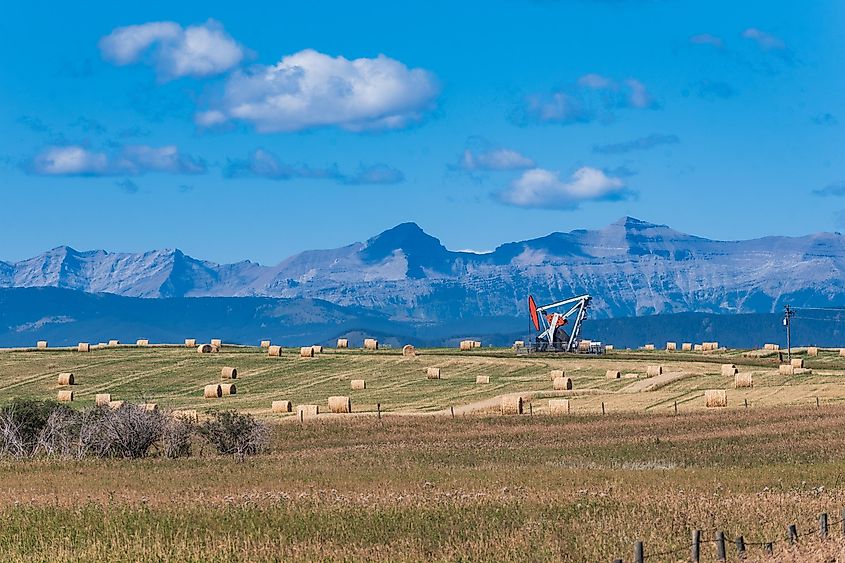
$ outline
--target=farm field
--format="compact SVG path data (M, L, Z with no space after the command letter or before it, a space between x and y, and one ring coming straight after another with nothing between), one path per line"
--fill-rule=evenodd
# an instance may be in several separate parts
M73 406L91 406L96 392L131 401L153 401L166 408L212 411L233 407L273 423L270 450L240 463L197 444L194 457L179 459L0 460L0 542L5 560L178 561L330 560L539 561L633 561L634 543L643 540L647 561L688 561L691 529L703 530L702 561L715 561L714 533L724 531L732 560L734 537L744 535L750 561L827 561L842 554L845 538L839 521L845 504L845 445L840 430L845 424L845 360L835 350L804 358L812 373L793 376L778 375L776 357L744 357L739 350L709 354L654 351L621 351L603 356L516 356L511 350L420 350L415 358L404 358L399 351L327 350L313 358L298 358L298 350L287 350L277 359L254 347L224 347L219 354L199 354L183 347L124 347L87 352L14 350L0 351L0 394L4 403L15 397L56 398L58 372L72 371L77 378ZM269 411L272 399L325 405L328 395L351 395L355 415L323 415L304 421ZM238 394L220 399L202 399L203 385L219 382L222 366L238 367ZM499 396L520 393L527 404L524 416L500 416ZM720 375L722 363L735 363L741 373L753 373L754 388L733 389L733 377ZM728 408L705 409L704 389L728 389ZM573 379L574 391L553 391L549 371L562 368ZM570 415L549 415L547 397L570 397ZM830 512L831 538L822 542L815 532L819 513ZM787 546L787 525L798 525L799 547ZM606 379L608 369L640 374L640 378ZM426 380L426 367L441 367L443 380ZM664 376L644 377L648 365L663 365ZM759 543L774 541L774 559L767 557ZM365 378L367 389L351 391L349 381ZM490 375L490 384L475 385L476 375ZM379 402L384 416L372 414Z
M530 412L544 413L550 397L570 397L571 413L580 414L607 412L641 412L666 413L704 408L703 394L705 389L727 389L728 409L799 404L845 402L845 359L835 351L824 351L813 357L798 353L812 373L788 376L779 375L777 357L744 357L739 350L707 354L657 351L620 351L600 356L562 355L518 356L508 349L480 349L468 352L446 349L419 350L416 357L406 358L397 350L372 351L327 349L313 358L299 358L299 350L285 349L280 357L270 357L258 347L223 347L219 354L197 354L195 350L177 346L124 347L78 352L74 350L0 350L0 405L16 397L47 399L57 397L59 372L73 372L76 378L74 405L92 404L96 393L110 393L113 399L157 403L160 407L208 411L233 408L262 417L283 418L269 411L272 400L289 400L294 404L325 404L329 395L350 395L354 413L375 413L378 404L384 413L434 413L455 410L456 414L499 412L499 395L521 393ZM226 366L238 368L237 394L214 400L203 399L203 386L221 382L221 369ZM733 389L734 377L721 375L721 364L734 363L740 372L753 374L753 388ZM550 370L563 370L574 382L572 391L553 391ZM441 380L426 380L427 367L441 367ZM647 366L662 365L663 375L646 379ZM366 380L366 390L350 390L352 379ZM619 379L606 379L606 370L617 370L624 376ZM489 376L490 384L475 384L478 375Z

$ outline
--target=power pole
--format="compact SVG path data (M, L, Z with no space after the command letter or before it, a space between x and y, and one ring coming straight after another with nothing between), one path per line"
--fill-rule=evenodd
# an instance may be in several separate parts
M791 361L791 319L795 314L794 310L787 304L785 307L785 312L784 316L783 323L786 328L787 337L787 341L788 361L792 362Z

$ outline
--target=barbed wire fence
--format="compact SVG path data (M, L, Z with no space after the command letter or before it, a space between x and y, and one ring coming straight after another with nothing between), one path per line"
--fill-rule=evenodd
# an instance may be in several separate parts
M810 529L799 531L797 524L788 524L785 536L777 539L758 541L747 541L743 535L737 536L733 542L733 549L738 559L746 559L750 547L762 549L764 554L773 557L775 553L775 547L779 545L796 546L799 542L799 538L809 538L815 536L824 541L829 538L831 529L839 525L845 538L845 508L843 508L838 519L831 520L828 513L823 513L818 516L818 525ZM716 561L726 561L729 553L729 542L723 531L715 531L713 538L709 540L703 539L703 530L697 529L692 531L690 544L679 548L654 553L646 552L644 541L637 541L634 546L632 562L637 563L643 563L647 561L655 561L671 556L673 561L677 561L684 553L688 553L691 563L699 563L702 559L702 546L715 543ZM625 563L624 558L614 557L612 563Z

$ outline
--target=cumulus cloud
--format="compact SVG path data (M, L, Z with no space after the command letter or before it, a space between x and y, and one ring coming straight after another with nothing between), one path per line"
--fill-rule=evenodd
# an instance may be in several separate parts
M518 170L534 167L535 164L533 160L512 149L502 148L488 148L478 149L466 148L459 160L459 167L466 171L495 171Z
M612 120L614 110L625 109L656 109L660 107L643 82L633 78L620 81L601 75L592 73L581 76L574 85L549 93L536 93L526 96L523 106L514 115L516 123L555 123L564 125L589 122L599 119L606 121Z
M692 36L689 41L694 44L703 45L707 45L719 48L723 48L723 42L722 38L708 33L703 33Z
M607 154L620 154L640 150L647 150L662 145L680 143L679 137L673 134L669 135L654 133L647 136L628 141L603 145L594 145L592 149L594 153Z
M540 208L574 209L582 202L593 200L617 200L627 198L630 194L622 179L608 175L600 169L585 166L578 169L567 180L561 180L559 172L538 168L527 170L518 178L512 182L509 188L498 195L505 204L521 207Z
M157 147L145 145L127 145L112 153L91 150L80 145L46 146L25 166L31 174L50 176L112 176L119 175L134 176L146 173L201 174L206 172L206 166L204 162L191 156L180 153L177 147L172 145Z
M816 189L812 190L812 194L816 196L826 197L829 196L840 197L845 196L845 181L830 184L821 188Z
M202 127L217 126L234 120L251 124L260 132L284 132L334 126L353 131L400 128L422 119L423 113L432 108L440 87L433 74L421 68L410 69L401 62L383 55L372 58L347 59L341 56L334 57L308 49L285 57L277 64L270 66L259 65L247 70L237 71L227 78L223 94L205 111L198 113L194 121Z
M323 168L300 164L288 164L283 162L270 152L262 149L257 149L246 159L231 159L224 170L224 175L229 178L250 177L260 177L275 180L310 179L323 179L349 185L378 184L383 185L401 183L404 179L404 174L399 170L382 163L370 165L360 165L356 171L351 173L344 173L335 165Z
M765 50L771 50L780 51L786 49L786 44L781 38L753 27L747 29L742 33L742 37L753 41L757 43L759 47Z
M103 57L114 64L125 65L142 62L153 66L159 78L165 80L186 76L202 77L223 73L240 64L245 54L244 48L225 32L219 23L211 19L204 23L184 28L177 23L168 21L148 23L117 28L100 40L99 47Z

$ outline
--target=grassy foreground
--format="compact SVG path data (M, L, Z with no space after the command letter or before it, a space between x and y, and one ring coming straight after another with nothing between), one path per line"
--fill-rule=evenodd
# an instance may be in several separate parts
M275 426L271 452L239 464L206 452L190 459L123 461L5 461L0 464L0 547L4 560L185 561L323 560L608 561L620 556L631 562L634 541L644 540L649 561L684 561L691 528L703 529L707 540L719 529L731 540L742 533L748 542L784 539L787 524L796 522L802 531L815 527L818 513L828 511L834 519L845 504L845 443L840 436L845 413L843 406L802 407L687 413L677 416L633 414L501 417L396 417L382 419L319 420ZM835 554L845 542L839 526L833 526L832 539L825 543L806 537L800 552L787 552L783 540L775 545L776 560L812 561L809 552ZM715 560L714 544L706 543L703 561ZM760 546L749 546L751 558L763 555ZM677 549L675 556L653 554Z

